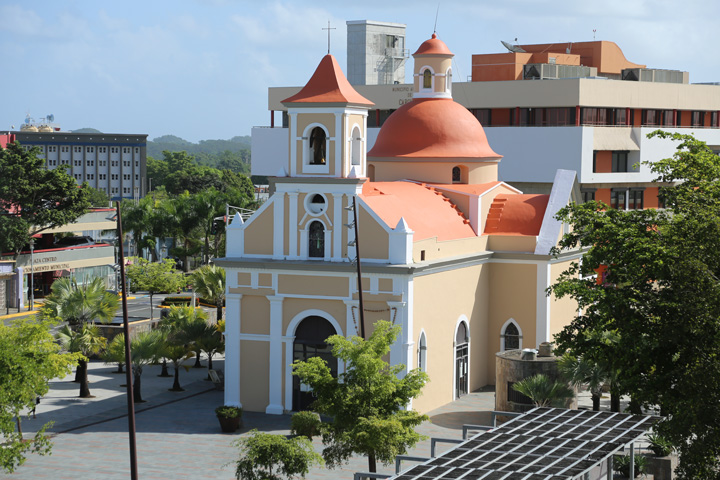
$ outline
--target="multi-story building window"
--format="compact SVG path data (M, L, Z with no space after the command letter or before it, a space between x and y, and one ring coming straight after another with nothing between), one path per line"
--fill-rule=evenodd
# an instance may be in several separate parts
M119 153L119 147L111 147L111 153Z
M89 153L94 153L94 147L86 147L86 152Z
M131 162L129 161L124 161L123 164L124 167L129 167L131 166Z
M112 187L111 192L111 193L115 195L118 194L119 190L119 188L117 187Z
M129 180L131 179L131 175L129 174L124 174L123 176L123 180Z
M130 153L130 148L128 147L124 147L123 149L123 153Z
M630 189L628 193L628 199L627 210L642 210L644 207L644 189Z
M610 207L614 209L625 210L625 205L626 189L612 189L611 194L611 202Z
M594 201L595 199L595 194L596 190L594 189L583 189L581 190L583 201L584 202Z
M94 166L94 160L87 160L86 163L87 166Z
M628 157L628 151L612 151L612 172L629 172Z
M135 147L134 151L135 153L139 153L139 147Z
M82 175L80 174L75 174L74 177L76 180L80 180L82 177Z
M99 153L107 153L107 147L99 147L98 150Z
M125 194L129 194L130 192L130 188L126 187L123 188L123 193Z
M139 163L140 163L137 159L135 162L135 167L139 167Z
M82 151L82 147L80 146L75 146L74 148L74 152L77 153L81 153Z
M106 160L103 160L99 161L99 166L103 166L101 167L107 166L107 162Z
M69 151L69 147L67 146L62 146L61 148L61 152L66 153L70 152Z
M106 178L106 174L99 174L98 177L101 180L105 180Z
M82 161L78 160L75 160L74 163L75 166L82 166Z
M48 152L56 152L57 150L57 146L48 146Z
M118 161L112 161L111 164L111 166L116 167L120 164L119 163Z
M139 175L137 174L136 173L135 178L136 181L139 180Z
M86 177L87 180L94 180L94 174L87 174Z

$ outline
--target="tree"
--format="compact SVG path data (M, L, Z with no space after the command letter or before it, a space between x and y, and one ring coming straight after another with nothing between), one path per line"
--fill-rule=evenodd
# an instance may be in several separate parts
M51 426L52 422L44 424L32 439L23 439L21 429L15 430L15 419L19 425L22 412L31 410L35 405L37 396L41 396L47 393L49 380L67 375L79 359L80 354L62 354L49 331L52 326L50 322L37 321L26 317L14 321L12 325L0 324L0 436L0 445L0 468L11 474L17 467L23 464L28 453L50 454L51 444L44 431Z
M158 356L167 358L172 362L174 369L174 382L171 391L183 391L179 382L179 369L183 361L194 356L194 333L187 333L193 330L193 324L199 320L206 321L206 317L203 319L204 312L200 311L191 307L173 307L169 308L167 316L161 321L160 326L164 336L163 348L158 352Z
M78 188L75 181L62 166L49 171L44 165L44 159L38 157L40 150L36 147L27 150L15 141L0 149L0 200L0 252L18 252L28 243L32 235L73 222L87 211L90 206L89 193L84 182L83 188Z
M193 272L191 279L192 286L195 292L201 297L215 304L217 313L216 317L217 321L223 320L223 308L225 300L225 295L226 275L224 269L215 265L207 265L201 267Z
M370 472L376 472L376 459L385 464L391 463L397 455L403 454L424 437L415 432L413 428L429 418L411 409L406 409L411 399L417 397L428 379L427 374L417 369L411 370L402 379L398 376L405 368L404 364L390 365L382 358L388 354L401 328L386 321L379 321L370 337L366 340L356 336L348 338L337 335L329 337L326 341L332 348L332 354L347 365L345 373L333 377L327 363L319 357L313 357L304 362L296 361L292 366L294 375L311 388L316 398L311 408L318 413L326 415L333 420L320 424L324 446L323 456L328 466L333 467L346 461L354 453L367 455Z
M55 336L57 340L64 350L71 353L79 353L82 355L78 359L77 378L79 378L80 386L79 398L92 398L89 388L89 383L87 374L88 356L99 353L106 347L106 339L102 336L98 327L94 325L84 324L74 331L69 325L62 326Z
M550 407L565 408L568 401L574 397L574 391L565 383L560 381L554 380L543 374L536 374L513 384L512 388L516 391L530 398L536 407Z
M165 337L161 331L155 330L138 333L134 338L131 338L131 349L130 347L133 378L133 394L134 402L139 403L144 402L141 393L141 379L143 367L157 360L163 352Z
M593 405L593 411L599 411L603 386L608 377L608 373L597 363L585 360L581 357L576 357L566 352L559 360L558 365L560 371L574 387L587 386L588 390L590 391Z
M203 334L196 342L197 346L199 347L200 351L206 353L208 357L208 370L213 370L212 359L215 354L223 353L225 349L225 345L223 340L221 331L218 330L217 325L207 325Z
M103 207L107 208L110 203L110 199L108 195L104 190L100 190L89 186L83 187L88 190L88 200L91 206L96 207Z
M154 294L162 292L174 292L183 289L186 285L186 280L184 274L175 270L175 260L165 258L162 262L153 263L138 257L134 257L128 260L131 262L127 267L126 272L127 277L130 281L130 286L132 291L146 291L150 294L151 316L151 320L153 317L153 298Z
M125 346L124 335L123 333L119 333L108 343L106 349L102 354L102 358L107 364L112 363L117 363L118 369L114 373L124 373L123 366L126 360L125 357Z
M617 374L618 391L630 395L635 405L658 408L665 417L655 428L678 449L681 461L677 472L681 478L718 478L720 474L720 427L714 406L720 403L720 303L720 204L720 160L706 144L688 135L653 132L654 136L679 142L674 157L647 164L661 183L660 194L665 204L665 210L616 211L596 202L569 206L559 212L559 218L572 227L560 244L561 249L586 248L582 260L563 273L551 290L558 296L569 295L577 301L582 313L556 337L559 348L592 361L600 361L613 366ZM594 273L603 270L600 281L592 277Z
M96 278L86 285L78 285L75 278L63 277L54 281L51 287L51 291L38 313L41 319L66 322L73 328L78 328L84 324L99 321L105 323L113 319L117 310L119 301L117 295L106 290L103 279Z
M305 478L311 466L315 464L322 464L322 457L313 450L312 443L305 437L288 438L283 435L264 433L253 430L248 437L239 440L234 444L241 449L241 457L236 464L236 478L242 480L279 480L283 478L291 479L295 477Z

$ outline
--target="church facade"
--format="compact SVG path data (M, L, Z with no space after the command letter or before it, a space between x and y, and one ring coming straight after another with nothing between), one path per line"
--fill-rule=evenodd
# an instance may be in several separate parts
M560 208L580 198L574 171L557 171L550 195L527 195L496 179L501 156L492 150L477 119L452 99L452 53L435 34L414 53L414 99L395 112L385 123L371 151L366 151L367 112L374 104L354 91L331 54L324 57L304 89L284 101L289 115L289 155L284 167L276 174L274 194L247 222L237 216L227 228L227 257L216 262L227 271L225 403L272 414L305 409L313 397L292 375L291 362L315 356L325 357L334 373L344 369L331 355L324 341L329 335L369 335L377 319L389 320L401 327L401 333L391 350L389 362L427 371L430 381L412 406L423 413L495 381L495 353L507 349L535 347L553 337L578 311L573 301L546 296L546 288L580 255L572 253L554 259L549 252L562 236L564 226L553 217ZM359 251L363 278L359 285L355 263ZM360 316L360 288L364 315Z

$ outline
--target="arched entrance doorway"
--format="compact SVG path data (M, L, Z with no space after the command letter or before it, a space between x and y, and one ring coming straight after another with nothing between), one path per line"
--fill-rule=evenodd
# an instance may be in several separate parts
M295 337L293 345L293 361L297 360L304 361L312 357L320 357L326 361L333 376L338 374L338 363L336 358L332 356L330 347L324 342L328 337L338 333L329 321L319 316L309 316L302 320L295 331ZM305 385L302 385L297 377L293 376L292 407L294 411L306 410L314 399L312 394Z
M455 397L458 398L468 393L468 378L469 356L469 347L467 326L462 320L458 326L455 341Z

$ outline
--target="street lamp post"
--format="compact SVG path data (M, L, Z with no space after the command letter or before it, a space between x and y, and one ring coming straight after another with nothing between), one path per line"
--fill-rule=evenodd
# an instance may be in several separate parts
M34 238L31 237L29 244L30 248L31 258L30 281L30 303L27 311L34 311Z

